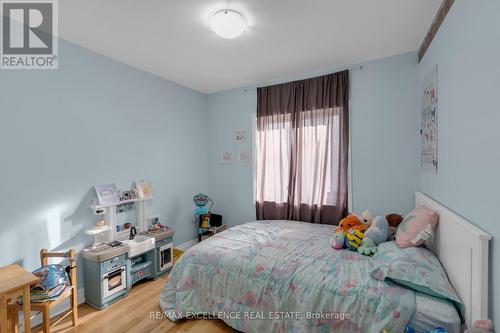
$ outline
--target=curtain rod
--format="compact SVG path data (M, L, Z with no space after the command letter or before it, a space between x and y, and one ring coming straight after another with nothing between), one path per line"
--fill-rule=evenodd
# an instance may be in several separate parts
M351 71L358 70L362 70L364 67L364 65L360 65L358 66L347 68L343 69L345 70ZM244 88L243 91L246 92L249 90L246 88ZM257 85L258 88L261 85ZM278 82L277 84L279 84Z

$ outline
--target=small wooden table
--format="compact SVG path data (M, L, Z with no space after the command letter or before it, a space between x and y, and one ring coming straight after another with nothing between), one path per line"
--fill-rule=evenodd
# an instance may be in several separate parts
M199 242L208 238L227 229L227 225L225 224L220 225L222 226L212 227L207 229L205 228L199 228L199 233L198 238Z
M7 333L8 329L7 320L7 306L10 299L23 295L24 298L23 305L25 333L31 333L30 308L30 285L38 281L38 277L37 277L18 265L10 265L5 267L0 268L0 332Z

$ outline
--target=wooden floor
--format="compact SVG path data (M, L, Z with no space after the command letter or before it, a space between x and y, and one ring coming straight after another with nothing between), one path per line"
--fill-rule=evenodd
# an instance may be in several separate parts
M96 310L85 304L79 307L79 325L75 328L71 327L71 320L69 316L56 326L51 329L51 333L64 333L69 332L88 333L153 332L163 332L214 333L237 332L219 320L186 320L178 323L174 323L167 319L154 319L151 313L160 313L161 318L161 310L159 304L159 296L164 285L168 277L168 275L155 281L148 281L140 283L133 287L128 296L103 310ZM40 326L31 331L38 333L43 331ZM55 322L54 318L51 322Z

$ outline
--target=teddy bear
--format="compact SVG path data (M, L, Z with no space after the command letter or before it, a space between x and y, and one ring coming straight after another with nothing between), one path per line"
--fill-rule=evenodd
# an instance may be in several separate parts
M388 239L390 240L394 240L397 229L400 224L404 219L405 218L401 215L396 213L392 213L385 216L385 217L389 224L389 230Z
M331 243L332 247L338 250L345 248L352 250L356 250L362 244L362 240L364 237L364 232L370 227L365 222L364 218L359 216L355 214L351 214L345 218L341 220L339 224L335 230L335 236Z

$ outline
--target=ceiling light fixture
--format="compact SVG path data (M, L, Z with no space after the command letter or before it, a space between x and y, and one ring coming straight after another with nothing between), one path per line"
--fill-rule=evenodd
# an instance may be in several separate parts
M242 14L236 11L228 9L224 9L215 13L210 19L209 23L211 31L212 31L219 36L225 39L233 39L239 36L246 31L247 27L245 18Z

